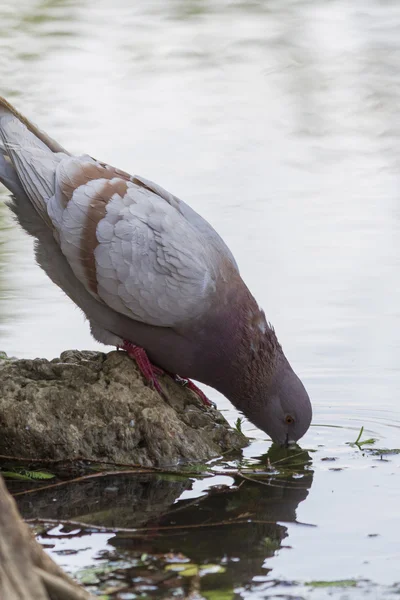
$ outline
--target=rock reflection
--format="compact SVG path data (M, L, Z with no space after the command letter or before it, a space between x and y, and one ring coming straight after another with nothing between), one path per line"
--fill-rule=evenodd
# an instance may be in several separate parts
M16 499L20 512L24 518L74 520L107 528L120 527L136 527L147 524L151 520L157 518L167 510L177 497L188 487L189 483L187 479L170 477L166 478L155 475L113 475L111 476L68 483L58 488L38 489L27 494L16 495ZM16 487L8 485L11 489Z

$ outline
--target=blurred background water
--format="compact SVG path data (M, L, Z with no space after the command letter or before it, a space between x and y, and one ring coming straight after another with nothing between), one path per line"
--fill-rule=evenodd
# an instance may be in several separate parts
M308 389L315 408L314 424L301 445L313 449L314 482L308 498L299 505L297 519L318 525L313 529L289 526L289 550L278 552L266 562L276 579L297 580L359 578L390 586L398 581L400 462L394 457L383 461L348 446L363 425L379 447L400 448L400 154L400 4L392 0L272 0L268 1L188 0L46 0L2 0L0 7L0 92L70 151L91 154L125 170L152 179L180 197L211 222L232 249L245 280L275 328L286 353ZM18 357L54 357L67 348L98 349L80 313L35 265L31 240L14 225L3 202L7 193L0 191L0 349ZM261 456L269 446L263 435L247 423L245 430L256 439L246 452L249 457ZM210 392L232 422L238 416L227 401ZM332 471L322 458L336 457L342 472ZM249 587L250 597L273 597L270 592ZM371 597L381 598L382 588L370 588ZM324 597L315 588L312 598Z

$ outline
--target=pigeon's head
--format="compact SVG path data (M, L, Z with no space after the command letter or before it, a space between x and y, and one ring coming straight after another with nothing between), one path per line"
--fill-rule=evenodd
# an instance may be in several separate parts
M299 440L308 431L312 417L312 407L308 394L299 378L294 372L286 358L282 355L279 360L269 385L263 392L263 399L258 405L257 415L253 422L268 434L275 443L287 446Z

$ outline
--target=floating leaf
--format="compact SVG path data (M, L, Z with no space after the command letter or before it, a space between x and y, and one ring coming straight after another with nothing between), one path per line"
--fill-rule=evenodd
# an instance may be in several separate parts
M364 431L364 427L362 426L360 430L357 438L355 442L353 443L348 442L347 444L351 446L356 446L360 448L365 445L373 445L377 440L374 438L370 438L366 440L361 441L361 438Z
M81 584L88 585L94 585L100 583L99 575L103 576L113 572L117 566L107 565L105 564L100 566L95 566L83 569L75 573L75 577Z
M235 594L233 590L231 589L217 589L215 590L202 590L202 596L208 600L232 600L235 598Z
M368 445L372 445L376 443L377 439L373 438L368 438L370 439L364 440L361 442L359 442L358 446Z
M78 580L81 584L88 585L92 585L99 584L100 580L98 576L99 572L99 569L93 568L92 569L88 568L83 570L79 572L75 575Z
M173 571L179 573L179 575L186 577L191 577L198 574L199 570L199 566L193 563L173 563L165 566L165 570L169 571Z
M203 576L213 574L221 574L226 572L226 568L218 564L205 564L200 566L200 576Z
M357 585L357 581L353 580L338 580L336 581L316 581L306 582L306 585L309 586L316 588L340 587L356 587Z
M191 577L197 575L203 576L211 574L217 574L226 572L226 568L218 564L206 564L198 565L194 563L172 563L165 566L165 570L177 572L180 575L186 577Z
M21 473L14 472L8 471L1 471L1 475L6 479L15 479L25 481L31 481L32 479L28 476Z
M195 565L191 565L193 566L189 566L179 573L181 575L185 577L192 577L198 574L199 570L197 566Z
M19 470L15 469L14 471L0 471L4 478L9 479L16 479L25 481L40 480L47 480L52 479L56 476L52 473L37 471L31 471L24 469Z
M43 480L47 480L52 479L56 476L53 474L48 472L38 471L25 471L24 473L26 474L33 479Z

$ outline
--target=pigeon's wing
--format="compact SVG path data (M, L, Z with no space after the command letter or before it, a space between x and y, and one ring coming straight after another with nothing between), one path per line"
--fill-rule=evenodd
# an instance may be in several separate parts
M145 187L159 196L169 203L173 207L206 238L209 242L213 244L218 252L223 254L227 260L231 262L233 267L239 272L238 266L232 253L221 237L205 219L184 202L157 184L150 181L142 177L136 175L133 179L134 182Z
M204 220L198 221L207 228L199 227L192 210L189 219L183 209L163 196L168 193L151 187L148 183L85 156L63 158L57 166L54 196L47 202L47 209L62 251L77 277L91 294L118 312L138 321L157 326L174 327L201 316L206 313L214 299L218 280L227 280L236 269L234 262L224 253L218 252L219 237Z
M18 204L28 200L46 225L50 227L76 277L91 294L117 311L139 321L154 325L174 327L205 314L215 298L218 282L227 282L238 273L232 255L209 224L182 202L154 184L96 161L89 156L73 157L19 113L5 100L0 97L0 178L13 193Z

